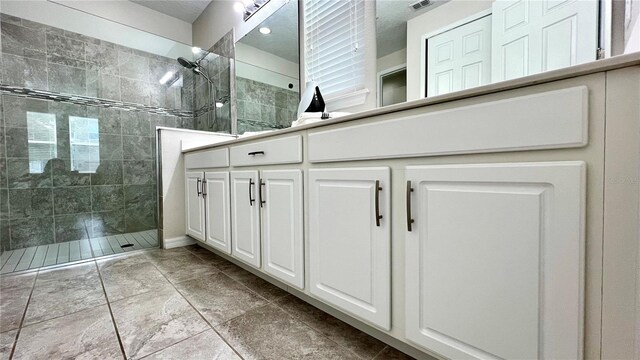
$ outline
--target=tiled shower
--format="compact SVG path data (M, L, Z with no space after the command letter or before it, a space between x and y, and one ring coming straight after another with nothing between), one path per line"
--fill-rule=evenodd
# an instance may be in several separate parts
M158 126L195 129L193 107L196 89L193 73L180 67L174 58L160 56L19 18L0 14L2 60L0 113L0 250L7 251L157 229L155 130ZM179 74L180 81L173 84L160 84L158 80L169 71Z

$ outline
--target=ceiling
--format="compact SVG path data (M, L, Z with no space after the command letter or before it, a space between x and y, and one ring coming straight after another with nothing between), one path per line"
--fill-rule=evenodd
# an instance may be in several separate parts
M377 57L381 57L405 48L407 39L407 21L428 11L444 3L449 0L432 0L430 5L416 11L412 9L409 5L416 2L416 0L409 1L405 0L376 0L376 12L377 16L376 21Z
M284 5L268 18L239 41L244 44L257 48L261 50L275 55L297 64L299 56L298 47L298 10L296 1L291 1ZM272 32L268 35L264 35L259 32L260 27L266 27L270 28Z
M189 23L193 23L210 3L213 0L130 0L130 1L170 16L180 19Z

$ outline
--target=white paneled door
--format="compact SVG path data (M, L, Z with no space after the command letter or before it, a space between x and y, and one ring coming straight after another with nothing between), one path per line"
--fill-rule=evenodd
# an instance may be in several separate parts
M391 227L390 216L390 170L386 167L374 168L316 169L309 170L309 232L310 292L315 296L354 316L358 317L384 330L389 330L391 326L390 312L391 308L390 289L390 231Z
M267 273L287 283L300 289L304 289L304 257L303 234L303 211L302 170L269 170L261 172L261 179L259 195L260 205L262 209L262 241L264 269Z
M491 82L491 15L485 16L436 35L427 39L427 96L434 96L479 86Z
M548 163L487 164L407 167L407 214L405 286L406 335L409 340L448 358L498 359L581 359L583 346L584 241L585 167L584 162L554 162Z
M194 172L186 172L185 184L186 190L185 202L186 212L186 234L198 240L203 241L205 240L205 222L204 218L205 210L204 202L202 200L202 181L204 177L204 173L200 171Z
M205 224L206 222L206 243L217 249L229 254L231 253L231 243L230 214L231 208L230 201L229 172L205 172L204 194L206 214Z
M495 0L492 6L492 29L493 33L492 44L492 82L502 81L583 63L595 60L598 43L598 0Z
M233 239L232 244L232 256L237 258L255 267L260 268L261 264L260 237L260 205L257 197L258 185L258 171L238 171L236 172L231 172L231 202L232 216L231 218Z

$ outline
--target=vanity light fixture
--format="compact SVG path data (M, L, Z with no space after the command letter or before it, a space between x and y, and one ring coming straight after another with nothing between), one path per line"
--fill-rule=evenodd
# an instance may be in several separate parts
M239 13L241 13L245 11L245 6L242 2L238 1L234 3L234 10Z
M271 29L267 27L261 27L259 30L261 34L267 35L271 33Z
M242 12L243 10L243 19L245 22L254 14L259 10L266 4L270 1L268 0L241 0L240 4L241 3L243 7ZM239 11L239 6L234 4L234 8Z

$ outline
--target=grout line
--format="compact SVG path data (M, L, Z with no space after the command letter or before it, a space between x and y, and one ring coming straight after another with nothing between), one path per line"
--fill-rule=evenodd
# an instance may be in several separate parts
M114 328L119 345L124 359L127 360L126 353L122 341L118 328L117 324L115 320L109 299L106 290L100 269L98 265L96 260L94 258L94 264L96 267L100 282L105 298L106 302L109 312Z
M171 286L189 305L216 334L227 344L240 359L244 359L240 353L228 342L226 338L224 338L206 318L198 310L175 286L165 275L153 262L150 263L158 270ZM194 335L188 338L196 336Z
M382 350L381 350L370 359L373 360L374 360L380 355L388 348L389 348L389 345L384 344L387 346L384 346Z
M193 338L194 337L198 336L208 331L211 331L211 329L206 329L202 331L174 343L173 344L161 349L155 351L144 356L145 357L140 358L140 360L142 360L148 357L163 351L178 344Z
M31 298L35 288L39 273L37 270L35 278L32 285L22 317L20 321L19 325L14 341L11 351L9 355L9 359L12 359L15 352L15 351L24 322Z

